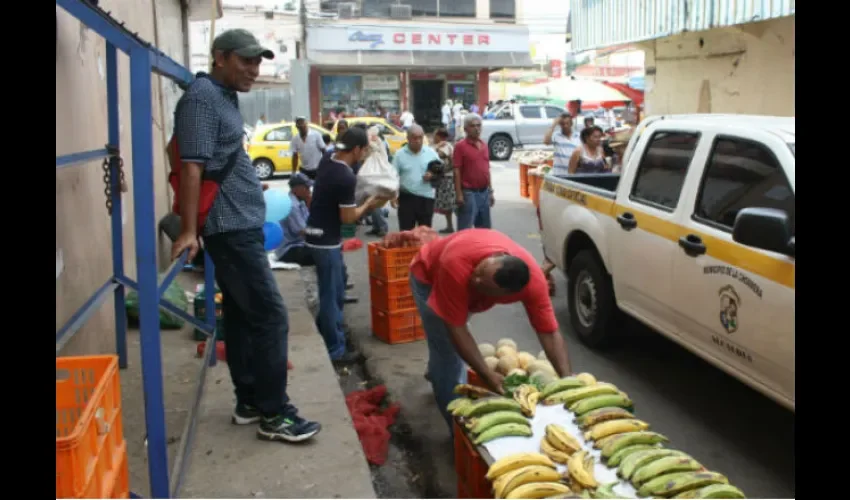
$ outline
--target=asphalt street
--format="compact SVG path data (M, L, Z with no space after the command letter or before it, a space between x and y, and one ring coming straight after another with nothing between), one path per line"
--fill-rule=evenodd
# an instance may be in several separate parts
M724 473L751 498L795 498L794 439L794 415L671 341L643 327L631 327L623 345L606 352L593 351L583 346L569 326L564 277L556 270L557 295L553 300L562 332L566 338L574 370L590 372L599 379L616 384L635 401L637 416L651 424L653 429L669 437L673 446L690 454L709 468ZM365 250L346 253L346 258L360 303L346 307L346 319L361 349L368 358L367 367L371 375L385 382L392 396L400 402L413 439L418 441L425 455L427 472L435 476L433 496L455 496L451 460L451 446L430 393L430 387L422 376L427 358L425 342L388 347L371 336L367 261ZM497 201L493 213L494 228L509 235L541 260L542 256L534 208L530 201L519 196L517 164L507 162L492 164L493 182ZM472 318L472 331L477 341L494 343L505 336L514 339L521 349L537 354L541 348L520 304L496 307ZM441 230L444 224L443 216L435 216L434 227ZM390 213L390 230L397 228L396 214ZM367 243L373 239L361 234L357 235ZM286 183L275 180L271 183L276 187Z

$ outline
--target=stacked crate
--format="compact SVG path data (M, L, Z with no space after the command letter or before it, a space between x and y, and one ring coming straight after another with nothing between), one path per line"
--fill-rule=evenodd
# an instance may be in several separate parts
M424 333L418 311L415 306L412 291L409 284L409 270L411 262L418 252L419 247L385 248L378 241L368 244L372 325L374 336L389 344L406 343L424 339Z
M519 165L520 189L520 193L521 197L525 198L529 198L530 194L529 187L529 178L528 174L529 170L535 168L533 165L521 163Z

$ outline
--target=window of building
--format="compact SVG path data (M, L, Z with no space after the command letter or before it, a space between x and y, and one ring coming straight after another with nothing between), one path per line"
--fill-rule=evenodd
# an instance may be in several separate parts
M398 3L409 5L411 6L412 14L414 16L438 16L438 8L439 0L403 0Z
M640 162L630 198L634 201L647 204L666 211L671 211L676 208L686 176L689 167L699 140L699 134L682 132L657 132L650 139L645 152Z
M393 114L400 113L401 96L400 91L400 80L398 74L367 74L365 75L323 75L321 81L322 121L329 119L332 111L337 112L342 111L349 116L353 116L356 110L361 106L371 116L379 116L381 108Z
M439 0L439 15L443 17L476 17L476 0Z
M516 0L490 0L490 19L515 19L516 15Z
M368 17L388 18L390 14L390 6L399 4L404 5L409 5L413 16L420 17L476 17L476 0L361 0L361 16ZM334 2L327 1L322 3L322 10L332 11L336 9ZM515 0L509 0L512 6Z
M719 137L716 141L704 175L698 196L694 215L695 219L727 231L731 231L738 212L745 208L770 208L785 211L789 218L793 235L795 214L795 195L781 166L773 154L762 144L737 138Z

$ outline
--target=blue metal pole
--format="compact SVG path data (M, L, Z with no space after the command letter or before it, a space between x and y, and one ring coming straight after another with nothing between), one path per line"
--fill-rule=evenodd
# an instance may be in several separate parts
M204 252L205 304L205 322L210 328L213 333L214 339L212 343L213 349L217 350L217 325L215 297L214 265L207 251ZM210 357L209 366L215 366L217 361L217 352Z
M164 406L164 398L158 305L159 301L157 268L154 171L153 152L152 82L150 50L141 48L130 51L130 75L133 177L137 272L140 313L140 328L141 358L145 405L145 417L148 440L148 462L151 498L169 498L169 479Z
M120 176L121 172L117 162L112 162L110 171L111 179L112 212L111 216L113 276L120 277L124 275L123 224L123 208ZM117 66L117 48L107 40L106 45L106 69L108 120L108 146L120 151L119 92ZM114 291L114 311L116 327L116 349L119 360L119 367L124 370L128 365L127 340L126 290L120 284Z

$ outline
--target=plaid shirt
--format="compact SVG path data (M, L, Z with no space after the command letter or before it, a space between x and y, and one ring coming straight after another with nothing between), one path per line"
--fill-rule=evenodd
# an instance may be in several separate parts
M244 121L239 110L236 92L226 88L204 73L198 73L196 79L178 102L175 112L175 130L182 161L203 164L206 172L223 169L229 156L236 150L240 150L235 166L221 186L208 216L202 232L204 236L225 232L261 228L265 218L265 203L261 184L250 159L243 147L244 131Z

